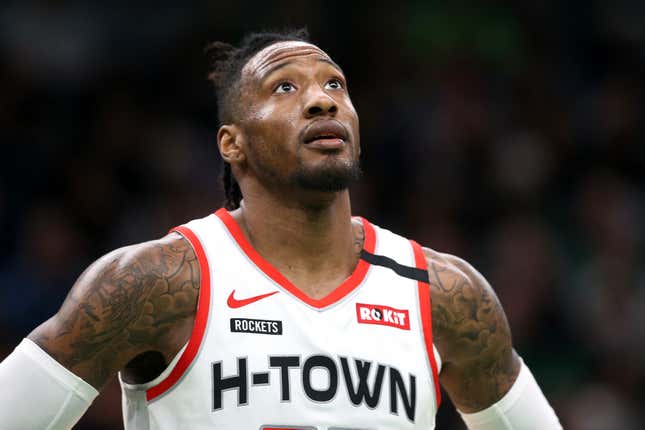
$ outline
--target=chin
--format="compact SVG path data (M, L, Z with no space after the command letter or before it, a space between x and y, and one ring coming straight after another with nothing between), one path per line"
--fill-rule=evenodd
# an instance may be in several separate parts
M334 162L326 162L316 166L300 166L291 176L291 182L305 189L314 191L333 192L343 191L358 180L362 175L359 163L355 161L344 162L336 161Z

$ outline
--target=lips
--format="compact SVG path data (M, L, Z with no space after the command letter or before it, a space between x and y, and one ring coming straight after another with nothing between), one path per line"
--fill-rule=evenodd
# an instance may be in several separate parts
M302 141L306 144L311 144L315 142L330 141L336 141L340 139L344 142L348 140L348 132L342 124L334 120L319 120L312 123L304 129Z

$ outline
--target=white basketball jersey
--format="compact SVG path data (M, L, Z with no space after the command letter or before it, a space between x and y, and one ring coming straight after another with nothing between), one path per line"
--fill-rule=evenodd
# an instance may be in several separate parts
M361 219L365 233L364 249L353 274L325 298L313 299L305 295L255 251L229 213L222 208L216 213L175 229L191 243L197 255L201 271L200 295L194 328L189 342L160 376L148 384L132 385L122 382L125 430L262 430L301 429L311 430L433 429L440 397L437 377L441 362L432 342L429 287L425 259L419 245Z

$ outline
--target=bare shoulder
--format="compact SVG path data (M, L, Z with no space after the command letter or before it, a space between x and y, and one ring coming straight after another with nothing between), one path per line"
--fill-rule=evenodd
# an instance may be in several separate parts
M432 305L433 323L433 337L440 347L444 361L457 361L478 355L485 337L489 336L491 329L497 331L499 323L505 324L505 317L492 288L484 278L466 261L455 256L423 248L428 266Z
M192 327L199 291L199 264L191 246L180 234L172 233L164 238L118 249L104 256L88 267L75 283L57 314L34 330L29 337L62 364L99 390L115 373L140 354L150 351L158 351L168 358L178 352L169 350L182 345L175 338L185 332L185 327Z
M510 329L503 309L492 287L482 275L466 261L455 256L437 252L428 248L423 248L428 265L429 278L431 289L433 336L443 361L442 371L440 377L441 382L455 404L462 412L474 412L490 406L502 397L511 387L519 371L519 360L513 349Z

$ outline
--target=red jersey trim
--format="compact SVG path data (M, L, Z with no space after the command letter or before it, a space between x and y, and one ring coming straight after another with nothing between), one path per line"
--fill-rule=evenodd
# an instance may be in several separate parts
M437 403L437 411L441 403L441 395L438 374L438 368L434 352L432 334L432 321L431 308L430 287L428 283L422 281L418 281L418 293L423 332L426 349L430 364L434 384ZM411 244L413 248L415 260L415 264L418 269L428 270L427 262L421 246L417 242L410 240Z
M339 286L326 296L321 299L314 299L306 295L285 277L272 265L259 254L248 241L237 223L226 209L222 208L214 213L220 218L241 249L255 265L275 282L281 286L301 301L315 308L320 309L335 303L342 299L354 290L361 284L367 273L370 265L367 261L360 259L353 273ZM366 220L361 218L365 234L364 245L364 249L373 254L376 244L376 240L374 227Z
M210 276L210 268L203 248L197 236L188 227L180 226L171 230L179 233L187 239L195 251L198 261L200 269L200 288L197 309L193 329L188 344L177 363L168 376L158 384L150 388L146 392L146 397L149 402L153 400L166 392L176 384L192 363L200 348L204 335L207 323L210 306L211 293Z

